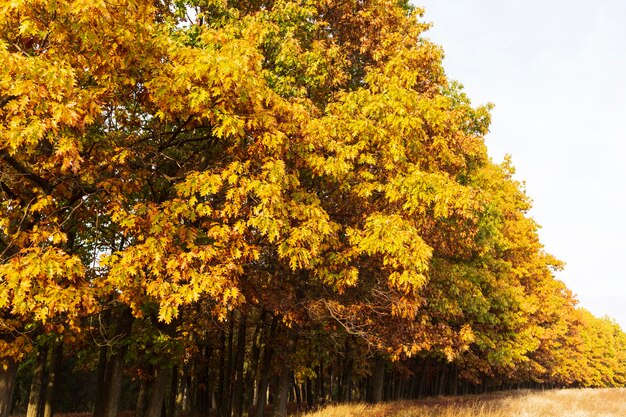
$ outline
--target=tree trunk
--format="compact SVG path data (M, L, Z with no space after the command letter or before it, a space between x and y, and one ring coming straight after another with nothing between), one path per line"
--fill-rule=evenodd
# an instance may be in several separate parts
M245 354L246 340L247 320L246 315L242 313L240 316L240 320L237 337L237 349L235 361L235 384L233 392L233 415L237 417L242 417L243 413L243 399L244 377L244 370Z
M343 402L347 402L351 401L351 394L352 376L354 364L353 358L347 357L344 372L342 379L343 379L342 384L342 397L340 400Z
M62 361L62 351L63 347L62 343L53 343L50 348L50 352L48 360L49 368L47 374L44 397L44 401L43 417L53 417L55 410L54 411L55 390L58 373L59 373Z
M445 386L446 376L448 372L448 366L444 364L441 369L438 370L438 372L439 380L438 378L437 396L441 396L445 395Z
M276 406L275 408L274 417L286 417L287 413L286 409L289 395L289 390L291 383L291 364L293 355L295 352L295 343L296 341L294 329L288 329L286 352L285 351L286 356L283 362L281 371L278 382Z
M226 384L227 386L226 377L226 338L225 331L221 329L220 334L220 346L219 369L219 378L217 390L217 417L225 417L226 411L226 403L227 399Z
M315 405L315 399L313 394L313 390L311 378L307 378L306 383L306 400L307 410L311 410Z
M320 364L319 369L319 375L317 381L318 379L319 385L319 399L320 397L323 405L326 401L325 380L324 370L324 366Z
M171 380L172 374L172 368L158 368L156 372L156 378L153 385L145 415L145 417L162 417L164 402L168 382Z
M120 346L113 346L117 349L110 357L107 363L105 375L102 386L105 392L98 394L103 396L103 399L96 404L100 407L94 410L94 417L117 417L119 410L119 405L122 388L123 378L123 370L124 358L128 348L125 343ZM119 313L116 329L113 334L117 340L125 341L130 336L132 329L133 318L129 307L124 307Z
M234 331L235 313L233 309L230 315L230 321L228 339L228 343L226 360L225 383L225 389L223 393L223 403L226 407L222 409L222 417L230 417L232 412L233 395L232 397L233 389L233 351Z
M385 359L381 356L377 356L376 358L373 376L372 398L371 399L372 403L377 403L382 402L383 398L384 381L385 365Z
M245 397L244 410L249 410L251 406L256 404L255 399L259 398L254 395L255 389L255 383L258 378L258 371L260 356L260 344L268 329L267 328L265 321L266 312L264 310L261 314L252 339L251 358L246 374L245 391Z
M15 385L15 380L18 366L14 360L10 358L5 358L4 362L0 361L0 417L8 417L11 410L13 396Z
M179 375L180 374L178 366L174 366L170 374L171 375L169 395L167 399L166 410L166 417L174 417L176 410L177 391L179 388L179 382L181 378Z
M420 377L419 389L418 394L418 398L422 398L425 394L426 382L427 373L428 369L428 359L425 358L423 363L422 370Z
M140 379L140 385L139 390L136 402L135 417L144 417L146 412L148 396L149 386L149 382L144 379Z
M43 417L43 399L44 377L47 355L45 351L40 350L37 355L35 366L31 383L26 417Z
M107 392L106 401L104 407L103 417L117 417L119 410L119 400L121 395L123 379L123 358L127 348L122 348L110 358L107 375Z
M274 417L286 417L286 408L288 400L289 389L290 385L290 368L288 364L283 364L280 376L279 375L276 394L277 394L274 411Z
M100 348L97 370L96 373L96 396L94 404L94 408L93 417L103 417L106 401L108 394L108 388L106 379L107 371L107 350L106 345Z
M174 412L173 416L178 417L187 411L188 397L188 390L189 390L187 373L186 371L186 367L183 366L178 376L177 382L176 393L174 408Z
M106 345L106 337L100 348L96 375L96 397L94 403L93 417L104 417L105 408L108 395L107 367L108 363L108 349ZM108 329L112 323L112 313L111 309L106 309L99 318L99 323L101 328ZM102 333L112 333L109 331L101 332Z
M274 352L274 339L276 335L278 321L278 317L276 315L272 321L268 336L265 341L265 346L263 354L263 360L260 378L258 388L257 405L255 417L264 417L264 412L267 399L267 390L272 357Z
M458 394L458 368L456 364L453 364L450 369L450 379L449 383L450 385L449 394L453 396L459 395Z
M297 410L299 413L302 409L302 390L300 384L298 384L295 378L295 374L291 371L291 380L293 388L293 391L295 399L297 406Z

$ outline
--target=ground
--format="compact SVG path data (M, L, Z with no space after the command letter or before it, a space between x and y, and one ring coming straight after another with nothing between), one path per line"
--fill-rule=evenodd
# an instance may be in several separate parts
M622 417L626 416L626 389L569 389L565 390L535 391L520 391L474 396L435 398L412 402L398 402L371 406L360 404L330 406L322 410L306 415L306 417Z

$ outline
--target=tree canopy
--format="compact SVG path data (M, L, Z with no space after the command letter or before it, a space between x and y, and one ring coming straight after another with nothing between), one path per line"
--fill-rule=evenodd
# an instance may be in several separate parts
M422 10L398 0L346 0L256 1L214 0L168 1L0 0L0 403L0 417L7 416L11 406L27 409L28 417L50 417L56 407L66 407L57 394L65 376L96 379L97 389L79 406L99 417L114 417L133 400L137 417L160 417L164 402L169 417L194 410L205 416L212 407L222 416L241 415L254 405L262 416L269 388L276 415L284 415L289 398L311 405L321 399L384 399L526 384L569 386L622 386L626 380L626 337L617 324L577 308L574 296L552 273L564 265L544 251L529 211L531 204L508 159L498 165L489 158L483 139L490 126L490 106L473 106L459 84L448 79L442 66L442 49L428 40ZM25 384L30 377L29 398L11 397ZM134 387L125 400L122 384ZM395 381L384 388L383 377Z

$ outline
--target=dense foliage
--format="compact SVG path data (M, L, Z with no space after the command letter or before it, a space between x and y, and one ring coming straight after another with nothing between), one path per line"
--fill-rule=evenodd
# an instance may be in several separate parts
M508 160L496 165L488 156L483 139L489 128L489 107L473 107L459 85L447 79L441 64L442 50L425 38L421 11L399 0L189 1L0 0L0 417L6 417L12 408L33 417L50 417L56 411L92 411L96 417L116 417L121 409L135 409L137 417L170 417L186 414L240 416L250 410L260 417L269 401L276 415L284 415L289 401L310 406L321 401L380 400L528 385L571 386L623 386L626 382L626 336L616 324L577 308L571 292L552 275L562 264L543 251L534 221L526 215L531 205Z

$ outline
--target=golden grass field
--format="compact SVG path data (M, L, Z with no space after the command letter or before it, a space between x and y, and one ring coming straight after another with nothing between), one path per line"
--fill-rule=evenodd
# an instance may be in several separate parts
M520 391L474 396L435 398L412 402L399 402L376 405L355 404L331 406L304 416L308 417L626 417L626 389L569 389L567 390L535 391Z

